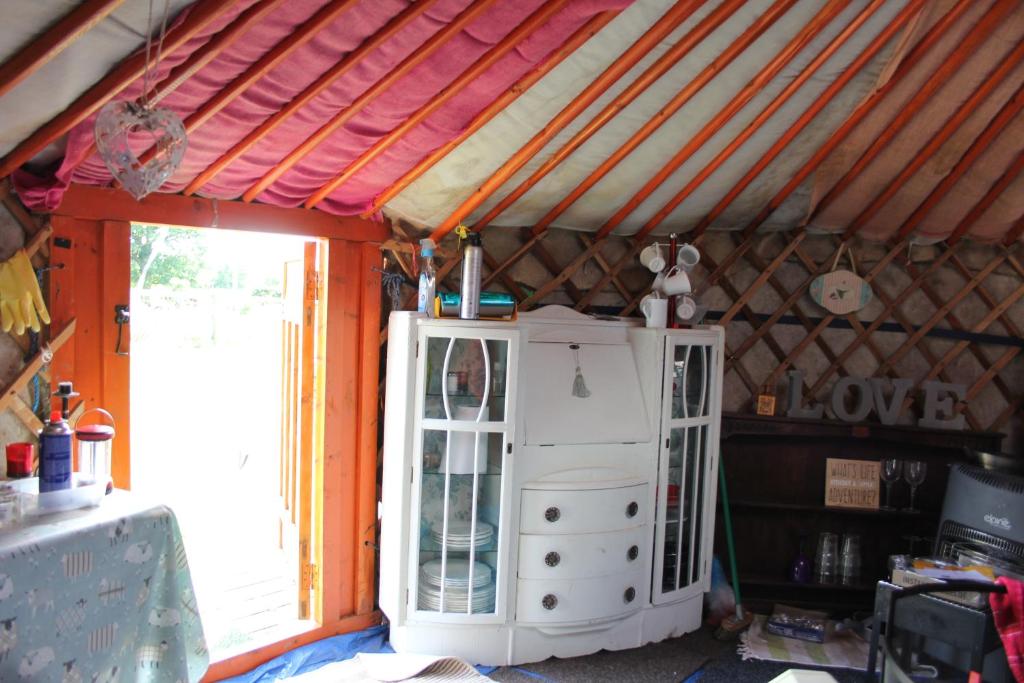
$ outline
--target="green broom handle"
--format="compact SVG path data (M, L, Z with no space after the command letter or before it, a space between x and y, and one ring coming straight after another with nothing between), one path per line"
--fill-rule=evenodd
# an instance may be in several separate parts
M725 530L734 595L737 611L740 615L741 605L740 590L731 517L724 467L724 462L720 454L718 466L719 485L721 496Z

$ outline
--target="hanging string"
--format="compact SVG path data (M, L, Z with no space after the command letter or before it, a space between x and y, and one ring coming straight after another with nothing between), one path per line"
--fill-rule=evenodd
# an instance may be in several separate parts
M143 77L143 91L141 97L142 105L148 109L150 105L150 94L152 73L160 63L162 56L162 47L165 39L169 5L169 0L165 0L162 21L156 51L156 61L151 63L150 58L151 54L153 31L153 0L149 0L148 11L145 56L146 58Z

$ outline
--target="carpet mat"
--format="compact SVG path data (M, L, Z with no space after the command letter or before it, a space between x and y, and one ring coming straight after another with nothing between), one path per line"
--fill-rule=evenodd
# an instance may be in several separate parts
M594 683L602 681L628 683L679 683L701 668L714 653L704 648L695 649L689 645L693 638L686 636L634 649L615 651L603 651L586 656L562 659L552 658L541 662L512 667L501 667L490 674L491 679L504 683Z

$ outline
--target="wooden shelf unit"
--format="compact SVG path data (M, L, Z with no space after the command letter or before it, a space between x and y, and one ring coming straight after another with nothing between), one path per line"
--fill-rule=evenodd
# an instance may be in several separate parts
M964 449L997 450L1003 437L1001 433L929 430L915 427L874 424L849 424L837 421L727 414L722 415L721 450L729 490L742 594L745 605L760 611L770 611L775 602L830 610L838 614L871 609L874 581L886 577L888 556L910 551L908 536L921 538L914 548L919 555L930 551L941 509L949 464L966 460ZM824 502L825 467L827 458L874 460L893 458L927 461L928 474L917 492L916 505L921 512L904 512L909 502L909 486L901 480L893 485L893 510L867 510L825 507ZM860 534L861 540L862 577L854 586L794 583L788 580L789 568L798 551L801 535L805 536L804 552L813 562L820 531ZM716 553L725 564L725 542L719 513L715 541ZM884 486L880 480L881 502L885 502Z

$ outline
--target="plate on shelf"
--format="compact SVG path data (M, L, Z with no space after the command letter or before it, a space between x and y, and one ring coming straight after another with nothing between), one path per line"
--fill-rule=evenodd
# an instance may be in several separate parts
M492 540L494 533L494 527L486 522L478 521L474 535L471 523L467 522L449 522L446 536L442 525L436 524L431 527L431 539L440 546L445 541L444 545L450 550L460 551L469 550L474 546L478 548L484 546Z
M464 593L468 590L470 564L468 560L456 558L449 558L444 569L444 584L446 591L461 588ZM442 559L433 559L423 563L420 570L421 586L425 584L436 588L438 592L442 583ZM491 567L481 562L473 562L473 585L474 589L484 588L492 583L493 573Z

